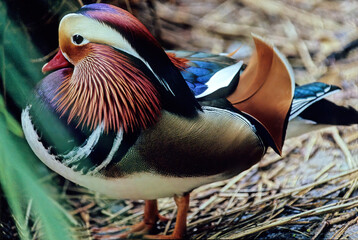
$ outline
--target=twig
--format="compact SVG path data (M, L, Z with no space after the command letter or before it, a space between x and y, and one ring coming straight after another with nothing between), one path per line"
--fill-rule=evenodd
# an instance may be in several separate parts
M358 219L358 217L356 217L356 218L350 221L346 224L332 236L332 239L339 239L349 227L357 223Z

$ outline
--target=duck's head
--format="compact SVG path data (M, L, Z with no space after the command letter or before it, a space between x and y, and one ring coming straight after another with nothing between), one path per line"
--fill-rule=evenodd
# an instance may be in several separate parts
M62 81L54 99L57 111L64 115L68 116L68 121L77 121L78 125L86 126L92 129L103 122L105 130L118 130L122 128L126 131L146 128L154 124L159 117L162 108L184 116L193 116L200 107L177 69L172 63L160 45L140 21L124 10L107 4L91 4L83 7L75 13L68 14L61 20L59 28L59 50L55 57L42 68L43 72L54 71L62 72ZM70 68L69 74L63 76L63 68Z

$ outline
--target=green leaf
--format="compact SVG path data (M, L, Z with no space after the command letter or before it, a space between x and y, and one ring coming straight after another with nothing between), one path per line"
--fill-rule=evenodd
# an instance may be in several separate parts
M21 128L18 122L9 114L5 108L5 104L3 98L0 98L0 113L2 113L4 115L6 122L8 130L9 130L14 134L19 137L23 137L23 133Z
M74 239L71 233L69 220L63 213L67 210L62 209L61 204L56 204L44 186L39 181L34 166L38 165L33 163L38 162L24 139L17 136L7 129L7 123L4 114L0 114L0 182L4 191L10 206L14 214L23 239L29 239L30 233L25 214L26 210L25 206L28 206L31 199L32 205L32 213L34 217L39 219L41 225L40 230L41 239L51 240ZM3 99L0 96L0 101Z

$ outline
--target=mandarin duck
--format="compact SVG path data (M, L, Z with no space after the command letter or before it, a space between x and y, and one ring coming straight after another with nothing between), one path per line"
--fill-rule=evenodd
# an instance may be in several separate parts
M59 52L43 68L43 72L51 72L38 84L28 106L23 110L21 118L24 135L33 151L44 164L70 181L114 198L145 199L144 220L119 236L124 238L136 233L148 233L162 217L158 212L156 198L173 197L178 208L175 227L171 235L145 236L153 238L182 238L186 231L186 219L189 206L189 195L192 190L201 185L230 178L247 169L259 161L270 147L281 154L289 119L301 115L326 95L336 91L336 87L323 84L314 84L295 88L293 73L289 63L281 53L258 36L253 36L256 49L248 65L228 57L189 52L165 52L143 24L125 10L106 4L89 4L74 13L64 16L59 25Z

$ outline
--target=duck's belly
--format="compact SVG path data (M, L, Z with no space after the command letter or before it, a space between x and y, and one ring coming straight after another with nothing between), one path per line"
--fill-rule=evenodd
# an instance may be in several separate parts
M225 110L207 108L194 120L190 120L165 112L156 126L143 132L135 144L117 164L108 168L104 167L98 172L84 174L63 164L43 146L29 116L29 112L25 110L22 115L22 123L25 136L34 153L51 169L71 181L98 192L117 198L140 199L153 199L184 194L201 185L228 178L248 168L261 159L265 149L260 140L254 132L251 125L242 117ZM139 166L133 170L133 166Z

